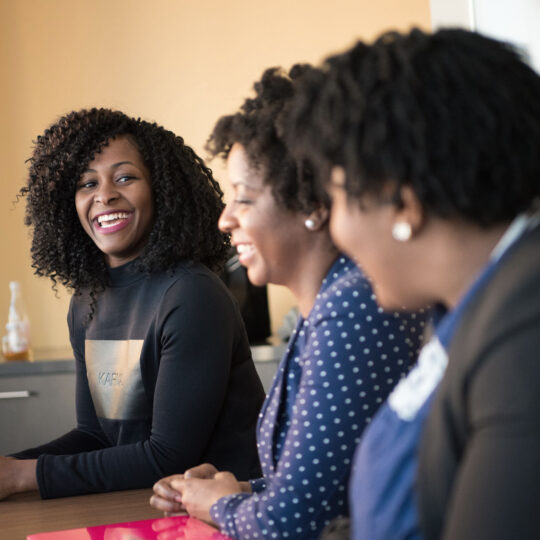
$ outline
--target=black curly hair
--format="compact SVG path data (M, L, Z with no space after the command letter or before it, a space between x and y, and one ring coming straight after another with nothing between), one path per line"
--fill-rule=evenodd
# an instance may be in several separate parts
M119 111L95 108L72 112L62 117L37 138L30 164L27 184L20 191L20 195L27 198L25 224L33 228L31 256L36 275L50 277L54 290L58 282L79 294L84 289L88 289L94 306L95 295L106 287L108 278L105 258L81 226L75 207L76 184L94 156L115 137L126 136L136 145L150 174L154 204L154 223L145 247L137 262L137 271L149 274L159 271L171 271L180 260L200 261L215 271L220 270L230 246L229 236L218 231L217 222L223 207L222 192L211 171L190 147L186 146L182 138L156 124L130 117Z
M246 99L237 113L221 117L217 122L208 140L206 148L212 157L220 156L225 160L235 142L241 144L245 149L251 164L262 171L264 183L271 186L273 195L279 205L289 210L309 213L320 204L328 206L329 202L326 192L314 183L312 171L306 163L297 163L290 153L281 130L282 118L287 105L294 95L298 81L304 76L316 69L306 64L295 64L288 73L276 67L265 70L261 79L254 84L255 97Z
M401 185L410 185L427 212L440 217L463 219L483 227L506 222L529 207L540 194L540 77L525 62L517 51L509 45L467 30L447 29L428 34L414 28L410 33L386 32L372 44L360 42L347 52L328 58L320 70L305 77L289 110L287 139L295 155L310 160L322 185L328 182L332 165L342 165L346 172L346 190L349 198L360 202L365 193L381 197L389 179L395 183L395 202L398 206Z

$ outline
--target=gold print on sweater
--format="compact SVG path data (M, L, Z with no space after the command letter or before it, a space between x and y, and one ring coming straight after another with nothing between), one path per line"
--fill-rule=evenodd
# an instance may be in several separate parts
M97 416L103 418L121 420L139 419L146 416L146 399L142 382L140 366L140 356L144 340L85 340L85 353L87 374L89 385Z

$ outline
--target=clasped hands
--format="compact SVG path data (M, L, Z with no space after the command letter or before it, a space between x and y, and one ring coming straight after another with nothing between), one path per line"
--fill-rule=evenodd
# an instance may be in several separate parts
M219 472L212 464L203 464L186 471L182 474L173 475L161 479L153 486L154 494L150 499L150 505L168 515L185 512L194 517L215 526L210 514L210 508L218 500L227 495L245 492L252 492L249 482L239 482L231 472Z

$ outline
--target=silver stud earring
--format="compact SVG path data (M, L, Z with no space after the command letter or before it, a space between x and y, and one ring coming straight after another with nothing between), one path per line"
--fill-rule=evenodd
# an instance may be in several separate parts
M406 222L398 222L393 225L392 230L392 237L396 240L401 242L405 242L411 239L412 233L412 229L410 224Z
M316 224L314 220L310 218L309 218L304 221L305 227L309 230L313 230L316 228Z

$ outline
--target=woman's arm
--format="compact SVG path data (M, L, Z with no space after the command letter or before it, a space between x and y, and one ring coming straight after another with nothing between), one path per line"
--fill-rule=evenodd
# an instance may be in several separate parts
M11 458L0 457L0 500L1 500L15 493L37 489L36 472L36 460L19 460Z

